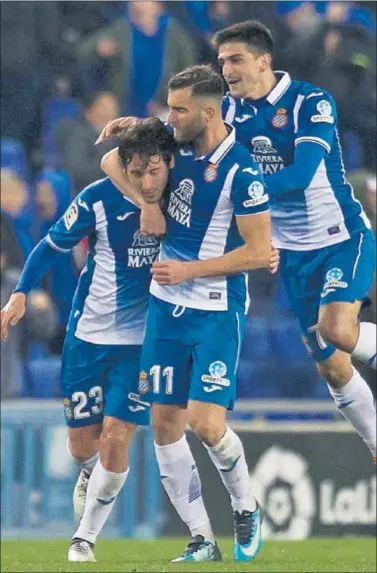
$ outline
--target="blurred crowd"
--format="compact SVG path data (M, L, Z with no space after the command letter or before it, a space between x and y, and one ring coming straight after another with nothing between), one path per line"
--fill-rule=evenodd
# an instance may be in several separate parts
M194 63L210 62L216 67L216 56L210 41L215 31L235 22L253 18L265 22L276 38L275 69L286 69L294 78L310 81L330 91L336 99L347 174L359 199L374 223L376 214L376 2L246 1L195 1L162 2L110 1L1 2L1 306L8 299L26 256L53 222L64 212L70 201L83 187L101 176L100 158L114 143L110 141L95 147L94 142L106 122L120 115L166 117L166 84L171 75ZM240 368L240 397L324 397L326 392L302 343L298 327L293 319L280 279L261 271L252 274L250 283L252 306ZM2 399L22 396L57 397L60 356L70 305L78 275L85 262L85 245L83 241L71 255L61 255L61 260L29 299L27 313L21 327L14 329L6 349L2 341L1 382ZM370 312L375 317L375 299Z

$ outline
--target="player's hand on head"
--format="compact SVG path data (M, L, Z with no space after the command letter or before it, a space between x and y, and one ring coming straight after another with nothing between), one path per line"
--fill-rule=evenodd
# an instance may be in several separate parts
M272 244L271 249L271 257L269 267L269 272L272 274L276 274L279 268L280 260L280 254L278 249L276 249Z
M132 116L125 116L127 117L122 117L109 121L106 125L102 130L99 136L95 142L95 146L96 145L115 135L122 129L128 129L137 122L137 118Z
M5 341L8 337L8 327L17 325L20 320L24 316L26 307L26 297L24 293L19 292L11 295L11 296L8 302L1 311L1 339Z
M181 283L192 278L189 272L189 267L188 263L183 262L174 260L166 260L168 261L155 262L152 266L151 272L154 278L158 284L163 285L176 285Z
M166 232L166 220L164 216L158 203L150 204L143 204L141 209L140 224L140 229L142 234L146 236L157 237L163 236Z

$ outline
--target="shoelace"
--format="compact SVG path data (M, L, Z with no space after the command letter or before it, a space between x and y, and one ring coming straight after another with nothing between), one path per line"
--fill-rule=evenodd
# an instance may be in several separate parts
M208 544L204 541L198 541L192 540L187 546L184 552L184 555L188 555L192 554L201 549L201 547L206 545Z
M79 542L74 543L74 546L77 552L81 554L86 555L89 547L90 547L89 544L81 541Z
M248 544L254 535L257 523L256 512L251 512L244 510L240 515L239 511L234 513L234 522L237 541L240 545L244 545Z

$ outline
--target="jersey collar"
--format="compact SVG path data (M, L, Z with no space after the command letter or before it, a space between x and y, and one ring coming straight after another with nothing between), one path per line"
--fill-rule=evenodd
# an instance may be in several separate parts
M266 99L271 105L276 105L276 104L286 92L289 88L291 84L291 79L288 73L283 71L276 71L275 74L278 78L280 78L276 86L272 90L269 94Z
M228 136L224 140L215 150L212 154L196 158L197 161L207 161L213 165L218 165L221 161L228 153L235 143L236 139L236 135L235 128L228 123L224 122L227 128L228 132Z

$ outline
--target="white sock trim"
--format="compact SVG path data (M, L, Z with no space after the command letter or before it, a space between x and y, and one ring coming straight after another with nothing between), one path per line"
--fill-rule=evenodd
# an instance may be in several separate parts
M353 356L361 361L369 364L373 366L373 358L374 360L374 366L375 368L376 348L376 325L372 323L366 322L361 322L359 325L359 337L356 346L352 353L352 357Z

